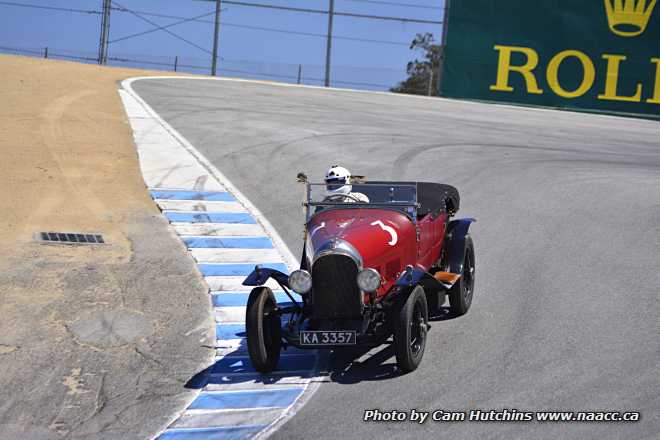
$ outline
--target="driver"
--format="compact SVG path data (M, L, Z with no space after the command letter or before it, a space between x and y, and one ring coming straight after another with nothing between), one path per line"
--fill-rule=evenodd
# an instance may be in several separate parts
M327 190L325 199L326 201L331 200L346 203L353 203L358 202L369 203L369 199L365 194L357 192L352 192L351 177L350 171L343 167L334 164L326 173L325 178L326 188Z

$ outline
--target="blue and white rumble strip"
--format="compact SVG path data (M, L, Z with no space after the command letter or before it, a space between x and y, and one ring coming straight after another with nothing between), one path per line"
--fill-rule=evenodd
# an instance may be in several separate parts
M126 80L120 93L133 129L143 175L152 197L188 249L210 289L216 326L216 360L200 381L201 390L185 411L157 438L177 440L214 439L242 439L265 436L292 414L292 408L299 405L314 376L317 359L316 353L291 349L282 353L277 373L263 375L255 371L250 363L245 340L245 308L250 289L241 283L257 264L287 272L297 266L296 261L272 227L250 203L197 151L132 91L131 82L135 80ZM269 281L279 302L291 302L275 282Z

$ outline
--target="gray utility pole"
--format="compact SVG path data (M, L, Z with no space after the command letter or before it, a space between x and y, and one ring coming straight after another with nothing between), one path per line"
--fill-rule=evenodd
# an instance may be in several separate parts
M215 23L214 38L213 45L212 64L211 75L216 77L217 71L217 67L219 44L220 23L221 7L221 0L216 0Z
M99 46L98 63L102 65L107 63L108 47L108 43L110 23L111 0L103 0L103 6L101 26L100 42Z
M334 0L329 0L328 21L328 31L327 38L326 55L325 78L325 88L330 86L331 56L332 46L332 31L333 27L334 7Z
M447 39L447 33L449 24L449 20L450 0L445 0L443 18L443 28L440 51L441 51L440 58L438 76L438 95L441 95L441 91L445 64L446 45Z

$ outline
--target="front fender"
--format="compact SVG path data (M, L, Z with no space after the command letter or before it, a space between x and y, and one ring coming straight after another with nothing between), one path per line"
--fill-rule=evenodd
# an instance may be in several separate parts
M470 225L477 220L473 218L460 219L452 220L447 227L446 240L445 267L447 267L449 272L456 274L462 273L464 259L465 241L469 231Z
M431 274L417 267L410 267L409 265L403 273L395 283L395 287L402 288L406 287L411 288L420 285L424 288L426 292L435 291L442 289L449 289L451 286L444 283L437 279Z
M289 289L288 280L288 275L285 274L275 269L267 268L263 268L257 265L252 273L249 274L242 284L246 286L259 286L264 285L269 278L273 278L275 280L281 285Z
M408 266L401 275L396 282L394 286L403 287L411 287L415 286L421 282L425 279L432 276L425 271L417 267Z

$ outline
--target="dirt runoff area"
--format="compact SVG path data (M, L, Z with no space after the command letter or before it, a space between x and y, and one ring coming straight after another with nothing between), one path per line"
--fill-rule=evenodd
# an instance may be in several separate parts
M211 362L213 329L209 311L210 301L197 270L147 194L140 172L131 131L117 90L120 79L154 73L65 62L0 55L0 369L0 438L48 439L149 438L160 432L196 393L185 383ZM41 231L103 233L106 245L73 246L37 243L34 236Z

